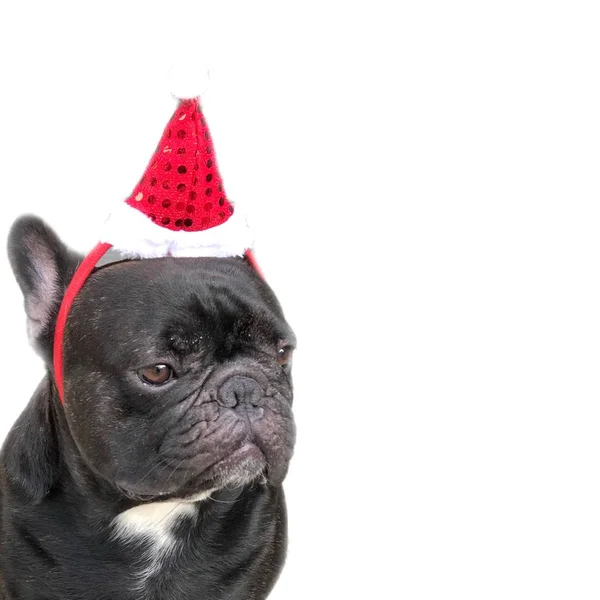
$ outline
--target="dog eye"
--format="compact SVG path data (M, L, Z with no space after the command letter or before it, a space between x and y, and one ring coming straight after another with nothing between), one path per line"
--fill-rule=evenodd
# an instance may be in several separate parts
M292 346L283 346L279 348L277 355L277 361L280 365L284 366L288 364L292 358L293 350Z
M158 364L138 369L138 375L141 380L149 384L156 385L160 385L165 383L172 378L174 374L173 370L170 366L163 364Z

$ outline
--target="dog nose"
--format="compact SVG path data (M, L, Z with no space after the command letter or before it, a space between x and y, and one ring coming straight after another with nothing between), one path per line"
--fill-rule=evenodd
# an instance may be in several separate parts
M229 377L221 387L217 396L217 400L219 404L225 407L233 408L239 403L246 403L257 407L263 395L263 393L260 385L256 380L249 377L241 376L235 376Z

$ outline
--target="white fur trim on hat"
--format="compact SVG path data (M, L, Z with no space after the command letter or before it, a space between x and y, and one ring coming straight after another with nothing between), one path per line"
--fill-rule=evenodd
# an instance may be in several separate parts
M180 257L222 257L243 256L246 250L253 247L253 237L244 216L236 209L227 221L220 225L203 231L191 232L183 230L172 231L157 224L137 209L130 206L124 202L120 202L107 219L101 231L100 241L110 243L125 256L131 258L152 258L169 256Z

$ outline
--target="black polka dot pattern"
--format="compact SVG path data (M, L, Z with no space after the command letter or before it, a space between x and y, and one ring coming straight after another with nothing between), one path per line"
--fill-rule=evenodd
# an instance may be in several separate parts
M221 177L216 164L212 139L197 100L182 100L179 106L165 130L154 155L144 175L127 201L129 205L144 213L153 221L170 230L199 231L221 225L232 215L233 209L224 192Z

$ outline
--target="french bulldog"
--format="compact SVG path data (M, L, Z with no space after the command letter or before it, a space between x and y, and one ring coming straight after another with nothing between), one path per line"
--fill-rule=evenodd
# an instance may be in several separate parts
M13 224L8 244L10 262L23 294L30 340L45 362L48 372L8 435L0 453L0 600L251 600L267 598L283 566L287 541L285 500L282 486L294 448L295 430L292 409L291 359L296 339L273 292L244 258L162 258L119 261L97 267L77 296L68 318L64 339L64 406L60 401L53 377L52 350L55 322L63 294L82 257L69 250L46 224L28 215Z

